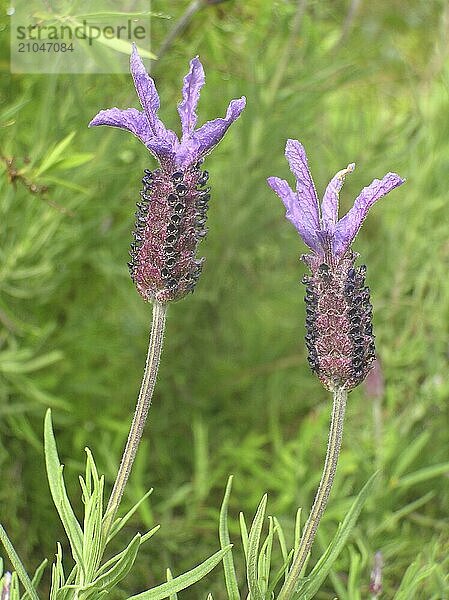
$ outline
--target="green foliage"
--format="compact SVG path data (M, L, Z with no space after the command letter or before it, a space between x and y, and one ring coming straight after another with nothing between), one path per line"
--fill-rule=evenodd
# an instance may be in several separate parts
M299 520L300 512L298 510L296 532L293 548L288 552L284 531L276 518L268 517L269 526L267 535L259 551L259 548L266 509L267 499L266 494L261 500L248 534L244 515L240 514L241 531L246 567L246 574L248 593L247 598L254 600L268 600L273 597L282 579L287 577L293 556L297 550L299 542ZM347 542L349 536L355 525L364 504L372 491L376 476L375 474L365 485L354 501L331 542L309 574L298 581L294 600L309 600L315 597L325 579ZM228 600L241 598L236 577L232 553L230 553L222 559ZM232 478L229 478L221 508L219 533L222 547L226 548L230 540L227 515L232 483ZM272 559L273 543L276 538L282 558L281 566L272 576ZM351 572L355 569L351 561Z
M105 530L103 508L104 477L99 477L92 454L87 448L85 478L80 477L84 508L84 519L81 527L70 504L63 477L63 469L58 456L53 430L50 409L45 416L44 441L48 480L52 497L70 544L71 555L75 563L67 577L64 572L62 546L58 542L56 558L52 566L50 600L97 600L113 592L132 569L141 545L153 536L160 527L156 527L142 535L138 532L125 548L102 564L102 560L107 544L120 530L136 510L136 505L124 517L116 519L109 531ZM143 600L159 600L176 597L176 593L192 585L207 575L222 559L230 549L229 544L188 572L174 578L170 574L167 582L129 598ZM10 600L39 600L37 589L47 562L43 560L31 581L5 531L0 524L0 540L15 570L10 585ZM20 597L17 579L19 579L25 590L24 594ZM4 577L0 591L6 581Z
M407 573L407 595L436 600L449 596L447 515L449 481L446 476L449 406L447 341L449 337L449 303L447 221L446 217L449 140L447 29L448 10L445 2L308 2L297 32L292 32L298 4L293 1L234 0L201 8L153 69L161 97L161 117L176 129L180 82L190 58L198 52L205 66L207 81L198 111L200 123L224 112L227 99L246 93L249 105L239 122L207 161L212 189L208 239L201 246L208 261L194 295L171 307L161 371L145 437L124 499L123 512L137 504L151 484L158 491L139 507L108 544L112 557L121 553L138 530L163 522L157 544L141 545L132 573L120 585L121 598L160 583L167 564L180 574L214 552L223 482L234 473L234 490L228 510L252 514L265 491L286 539L282 552L275 525L272 580L280 573L295 534L294 508L301 505L307 515L320 476L330 403L308 370L302 338L304 317L298 255L305 250L292 227L283 218L283 208L264 182L269 174L290 178L282 153L286 137L298 137L306 145L319 193L333 173L354 160L358 166L341 193L343 213L362 187L391 169L408 178L407 184L373 209L355 245L367 266L374 307L375 331L386 383L378 413L362 388L351 393L337 480L310 559L310 571L331 541L338 523L344 520L356 493L378 467L382 472L352 534L350 548L341 553L317 597L366 598L374 553L382 550L384 597L395 598ZM49 499L40 440L45 407L53 407L60 455L66 457L65 478L74 513L80 516L84 507L77 488L82 449L89 445L110 490L125 441L142 370L151 310L137 296L126 271L127 251L142 169L155 165L143 146L124 132L86 127L99 108L138 106L129 75L7 75L8 35L2 35L0 121L0 454L2 522L29 571L55 552L55 538L66 539ZM154 54L190 2L167 3L153 0L153 11L168 13L169 19L155 19L152 33ZM222 577L218 570L179 597L225 599ZM241 590L246 578L242 543L233 548L236 579ZM57 555L69 558L70 548L66 541ZM40 588L48 590L50 573L46 570ZM18 594L19 578L14 573L11 586ZM231 536L237 537L235 519L230 519Z

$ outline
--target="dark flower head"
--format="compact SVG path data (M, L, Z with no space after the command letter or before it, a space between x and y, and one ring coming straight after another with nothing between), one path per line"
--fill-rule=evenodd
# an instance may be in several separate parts
M181 102L178 106L182 130L181 140L173 131L166 128L157 115L160 105L160 101L154 82L146 71L134 44L129 65L136 90L143 110L113 108L101 111L90 121L89 126L105 125L128 130L140 139L159 162L161 168L154 171L145 170L141 200L138 204L134 241L131 245L129 269L138 290L145 300L156 299L161 302L180 299L193 289L201 271L203 259L196 259L195 254L199 241L208 233L205 227L210 189L204 188L209 174L199 169L203 159L222 139L230 125L239 117L245 106L246 101L244 97L230 101L225 117L212 120L195 130L197 120L196 109L202 87L205 81L204 71L198 57L191 60L189 72L184 79Z
M303 146L297 140L288 140L285 153L291 169L296 179L296 194L286 181L276 177L269 177L268 183L281 199L286 207L286 216L295 226L304 242L313 252L302 257L311 270L311 276L305 276L303 281L306 285L306 339L309 363L327 389L345 388L352 389L365 378L371 367L375 357L375 350L369 288L365 286L366 267L353 268L357 254L351 250L351 246L371 206L379 199L404 182L399 175L390 172L380 180L376 179L359 194L353 206L344 217L338 220L339 194L346 175L354 170L355 165L351 164L334 176L328 185L320 207Z

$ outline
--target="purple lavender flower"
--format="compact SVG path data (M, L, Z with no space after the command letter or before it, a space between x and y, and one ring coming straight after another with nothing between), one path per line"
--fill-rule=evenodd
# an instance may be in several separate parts
M0 595L0 600L9 600L10 598L11 583L12 577L10 572L6 572L4 575L3 579L3 583Z
M383 559L382 552L378 551L375 554L373 567L370 576L370 581L369 590L372 595L376 598L381 594L382 590L382 579Z
M287 140L285 154L297 183L295 194L286 181L276 177L269 177L268 183L281 199L286 207L286 218L293 223L305 244L311 249L312 253L301 257L311 270L311 276L305 276L303 281L306 285L306 341L310 366L320 379L326 388L332 391L338 388L352 389L365 378L375 358L375 351L369 288L365 286L366 266L361 266L356 270L353 266L358 255L351 250L351 246L371 206L379 199L404 182L399 175L390 172L380 180L376 179L359 194L353 206L344 217L338 220L339 194L346 175L354 170L355 165L351 164L333 177L327 187L320 207L303 146L297 140Z
M146 169L142 182L141 201L137 205L134 239L130 249L131 260L128 264L131 276L140 294L147 301L155 299L160 302L178 300L193 290L201 271L204 260L195 258L198 243L207 233L206 223L210 188L205 188L208 178L208 172L199 170L203 159L221 140L229 127L239 116L244 109L246 101L244 97L230 101L225 117L212 120L195 130L197 120L196 109L202 87L205 81L204 71L198 57L191 60L189 72L184 79L181 102L178 106L182 129L182 136L180 140L174 132L166 128L157 115L160 104L159 97L153 81L147 73L134 44L129 65L136 90L143 110L113 108L100 111L92 120L88 126L106 125L128 130L140 139L159 162L160 168L153 171Z

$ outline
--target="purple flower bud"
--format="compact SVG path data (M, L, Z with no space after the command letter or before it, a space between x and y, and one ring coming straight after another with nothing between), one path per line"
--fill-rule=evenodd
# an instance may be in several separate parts
M351 250L351 246L370 207L381 197L404 182L397 174L389 173L381 180L374 180L356 199L354 205L342 219L338 220L339 193L346 175L355 169L354 163L338 172L329 183L320 206L303 147L297 140L288 140L285 153L297 183L295 194L286 181L275 177L269 177L268 183L286 205L286 217L293 223L304 242L312 250L311 254L301 257L311 270L311 276L307 276L302 280L306 285L306 341L309 364L327 389L332 391L338 388L352 389L364 380L375 358L375 350L369 287L365 286L366 266L355 269L354 264L358 255Z
M370 593L377 597L381 594L382 590L382 576L383 560L382 553L379 551L375 553L374 560L373 568L371 572L369 589Z
M231 101L225 117L210 121L195 130L197 120L196 109L201 89L205 81L204 71L198 57L191 60L189 72L184 79L182 99L178 107L182 129L182 136L180 140L174 132L165 128L157 115L160 104L159 97L153 81L147 73L134 45L129 65L136 90L143 110L114 108L100 111L88 126L106 125L128 130L141 140L158 161L161 167L152 172L146 169L142 182L143 186L137 206L136 219L130 253L131 259L128 265L131 276L139 292L146 301L155 300L162 302L178 300L193 290L201 272L204 259L195 259L198 244L208 231L205 225L210 194L208 189L203 189L208 179L208 172L199 170L203 158L220 142L230 125L239 117L245 106L245 97Z
M0 600L9 600L10 596L11 577L11 573L9 572L5 572L3 579L3 583L0 596Z

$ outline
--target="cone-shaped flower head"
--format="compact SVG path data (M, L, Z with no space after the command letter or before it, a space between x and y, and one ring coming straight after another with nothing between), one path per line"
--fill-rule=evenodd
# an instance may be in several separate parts
M376 179L359 194L353 206L344 217L338 220L339 194L346 175L354 170L355 165L351 164L333 177L327 187L320 206L308 165L306 154L302 145L297 140L288 140L285 154L296 180L296 193L292 190L286 181L276 177L269 177L268 183L281 199L286 207L286 218L292 222L304 242L313 252L302 257L311 270L311 276L306 276L303 281L306 285L306 340L309 363L327 389L333 390L339 387L350 390L359 384L366 376L375 358L375 351L369 288L365 286L365 265L354 270L354 263L357 256L350 248L371 206L379 199L405 181L396 173L389 173L380 180Z
M200 170L201 161L221 140L229 127L239 116L245 107L245 97L230 101L225 117L212 120L195 130L197 119L196 111L201 89L205 81L204 71L198 57L191 60L189 72L184 79L181 102L178 106L182 129L182 136L180 140L174 132L166 128L157 115L160 104L159 97L153 81L147 73L134 45L130 61L130 68L136 90L143 110L113 108L100 111L92 120L88 126L106 125L128 130L140 139L159 162L160 168L153 171L146 169L142 182L141 201L137 204L136 223L130 252L131 260L128 264L131 276L139 292L145 300L156 300L163 302L178 300L193 290L201 271L204 260L195 258L198 243L207 233L206 222L210 189L205 187L209 173Z

